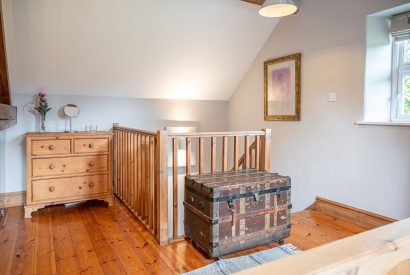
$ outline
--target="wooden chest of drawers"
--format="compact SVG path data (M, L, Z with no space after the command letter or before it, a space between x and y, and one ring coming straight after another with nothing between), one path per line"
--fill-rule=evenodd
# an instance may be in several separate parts
M31 217L31 213L48 205L82 201L90 199L99 199L107 201L110 206L113 202L112 185L112 134L107 132L85 133L30 133L26 134L27 200L25 208L25 218Z

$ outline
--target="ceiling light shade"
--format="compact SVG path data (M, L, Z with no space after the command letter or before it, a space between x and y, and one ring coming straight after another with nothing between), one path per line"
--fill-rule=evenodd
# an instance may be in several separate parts
M295 13L298 9L297 5L291 0L266 0L263 5L259 12L260 15L266 17L282 17L290 15Z

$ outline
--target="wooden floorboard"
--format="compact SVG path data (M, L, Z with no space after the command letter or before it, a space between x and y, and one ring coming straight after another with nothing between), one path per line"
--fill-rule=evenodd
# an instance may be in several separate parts
M90 238L79 213L78 208L71 208L65 209L67 224L73 244L79 268L81 274L88 274L92 275L97 274L104 274L100 264L98 260L97 255L92 242Z
M69 229L66 221L66 217L63 206L58 206L50 209L51 218L52 230L54 241L55 257L57 273L59 274L63 273L78 274L80 271L72 239L71 238Z
M45 208L34 214L32 219L23 219L23 207L9 208L0 227L0 274L158 274L177 274L190 271L213 262L203 253L195 248L192 243L184 239L164 246L159 246L155 239L122 203L117 200L112 208L100 202L90 202L68 207L60 205ZM290 243L303 250L308 249L362 232L367 230L356 225L323 214L312 210L306 210L292 214L292 224L291 235L285 242ZM223 258L240 256L275 247L277 243L272 243L255 248L228 255Z

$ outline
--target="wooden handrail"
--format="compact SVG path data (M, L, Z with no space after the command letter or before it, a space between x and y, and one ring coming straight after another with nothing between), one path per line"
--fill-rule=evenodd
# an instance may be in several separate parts
M374 229L340 240L308 250L299 254L287 257L250 269L248 269L236 274L272 274L272 269L278 274L373 274L410 274L410 267L409 263L410 255L410 218L396 222Z
M167 136L170 138L179 137L197 137L197 138L201 137L205 138L206 137L224 137L224 136L228 137L232 137L239 136L237 137L248 136L261 136L265 135L265 131L234 131L230 132L203 132L183 133L171 133Z
M157 134L157 132L154 132L143 130L127 127L119 126L119 124L113 124L113 129L115 129L130 132L134 132L138 133L152 136L156 136Z

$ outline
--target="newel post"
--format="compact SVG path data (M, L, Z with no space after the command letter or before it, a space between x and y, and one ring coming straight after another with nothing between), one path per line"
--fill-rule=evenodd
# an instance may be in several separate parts
M112 146L113 156L112 164L113 166L113 186L114 194L118 194L117 190L118 186L118 173L117 169L118 159L118 134L117 127L119 127L119 123L113 123L112 131L113 133L113 148Z
M262 136L262 144L261 163L261 169L259 170L265 170L269 172L270 171L270 167L271 147L271 129L263 129L261 130L265 132L265 135Z
M160 244L164 244L168 242L168 135L166 131L157 131L156 146L156 191L157 189L156 195L157 211L156 215L157 221L157 239Z

